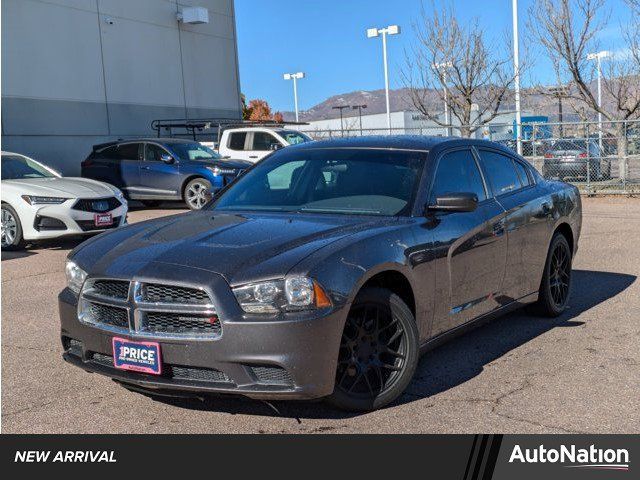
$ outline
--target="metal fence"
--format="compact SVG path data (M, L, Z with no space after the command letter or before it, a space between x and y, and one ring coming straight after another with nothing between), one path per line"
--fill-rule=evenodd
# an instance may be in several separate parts
M640 193L640 120L635 121L540 123L523 123L521 127L522 153L545 178L562 180L576 185L584 194L629 194ZM305 130L315 140L345 137L394 134L436 136L461 136L465 129L458 127L434 127L361 129L350 127L334 130ZM488 124L471 133L470 137L491 140L502 144L516 151L515 124Z

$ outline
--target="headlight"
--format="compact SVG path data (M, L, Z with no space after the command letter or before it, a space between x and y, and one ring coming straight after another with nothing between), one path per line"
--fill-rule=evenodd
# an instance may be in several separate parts
M88 274L83 270L75 263L72 261L67 261L65 268L65 272L67 280L68 287L73 291L78 294L79 294L82 288L84 282Z
M214 176L232 175L236 175L236 170L231 168L224 168L217 166L213 166L215 167L206 167L211 171L212 171Z
M68 198L60 197L39 196L23 195L21 196L25 201L31 205L45 205L60 204L68 200Z
M276 313L280 311L303 310L308 309L323 308L331 306L331 301L320 285L315 281L306 277L295 276L284 279L257 283L235 288L233 291L242 309L248 313Z

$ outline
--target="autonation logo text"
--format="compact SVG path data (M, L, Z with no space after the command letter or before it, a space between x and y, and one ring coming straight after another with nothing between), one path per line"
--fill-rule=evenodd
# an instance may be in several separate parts
M528 448L522 449L519 445L515 445L510 457L509 463L561 463L563 467L574 468L603 469L612 470L629 470L629 453L627 449L602 449L592 445L588 448L578 448L574 445L567 446L562 445L558 448L546 448L543 444L534 449Z

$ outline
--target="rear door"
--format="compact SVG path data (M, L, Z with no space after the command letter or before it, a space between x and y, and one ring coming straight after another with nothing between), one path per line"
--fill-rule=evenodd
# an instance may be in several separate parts
M251 138L247 131L233 131L228 134L225 146L225 154L226 154L235 159L249 160L250 153L249 151Z
M138 142L118 144L116 151L116 157L119 164L119 172L122 183L121 189L125 190L130 196L135 197L140 187L140 164L142 157L142 143Z
M478 148L481 163L491 186L496 199L505 210L505 226L507 237L507 262L502 290L505 296L512 300L516 300L538 290L546 257L549 231L553 215L551 200L541 193L537 187L529 166L515 157L499 151L486 148Z
M436 335L464 323L501 306L499 301L506 260L506 237L504 231L504 210L490 194L471 148L466 147L447 151L439 157L433 182L429 196L429 204L435 203L436 197L443 194L469 192L478 195L478 208L472 212L436 212L432 221L434 238L434 253L436 269L436 307L432 335Z

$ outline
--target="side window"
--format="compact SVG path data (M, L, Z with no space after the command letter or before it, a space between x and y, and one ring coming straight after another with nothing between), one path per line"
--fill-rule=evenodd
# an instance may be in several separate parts
M275 143L280 145L280 142L274 136L267 132L254 132L253 137L253 144L251 150L256 151L267 151L271 150L271 145Z
M101 159L118 160L117 147L118 146L112 146L107 148L106 148L97 152L95 152L94 151L93 158L97 159Z
M245 143L247 132L234 132L229 135L228 146L229 149L240 151L245 150Z
M145 161L161 161L161 155L166 154L166 151L160 147L154 144L146 144L145 149Z
M517 161L514 160L513 162L519 177L521 183L523 187L525 186L529 186L531 183L529 176L527 172L527 168L521 163Z
M446 194L467 192L476 194L479 202L485 200L487 197L479 170L476 162L470 150L459 150L453 152L447 153L442 156L439 161L430 198L430 203L434 203L436 197Z
M514 163L510 157L495 152L484 150L480 150L480 156L483 162L484 169L491 185L495 196L498 196L513 191L522 187L521 183L515 168Z
M303 167L306 162L304 160L298 161L290 162L276 168L267 174L268 181L270 190L286 190L290 189L300 176Z
M139 149L140 143L131 143L127 144L119 145L117 151L118 155L116 156L121 160L139 160Z

